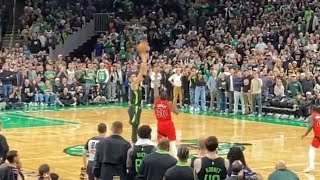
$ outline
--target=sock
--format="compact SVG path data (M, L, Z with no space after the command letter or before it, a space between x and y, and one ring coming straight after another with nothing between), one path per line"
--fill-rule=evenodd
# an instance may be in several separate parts
M170 141L170 150L173 156L173 157L177 157L177 152L176 141Z
M312 146L310 146L309 151L309 167L313 169L314 169L315 159L315 151L316 149Z

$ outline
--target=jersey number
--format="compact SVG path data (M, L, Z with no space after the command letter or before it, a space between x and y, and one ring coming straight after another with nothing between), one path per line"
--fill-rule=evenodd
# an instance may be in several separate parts
M136 159L135 162L135 169L136 173L138 173L142 162L142 159Z
M95 150L98 143L99 142L92 142L91 147L92 150Z
M204 178L204 180L220 180L220 176L218 175L210 175L206 174Z
M167 109L157 108L156 110L156 114L157 118L167 118L168 114L168 113Z

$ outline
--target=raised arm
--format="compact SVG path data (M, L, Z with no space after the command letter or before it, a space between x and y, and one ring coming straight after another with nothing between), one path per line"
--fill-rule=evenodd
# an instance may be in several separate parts
M137 87L143 79L143 76L147 74L148 68L147 62L148 56L147 52L142 52L144 51L138 50L140 51L139 54L142 61L139 72L138 76L134 79L133 80L131 84L133 85L131 86ZM139 46L147 46L148 48L148 44L144 42L142 43L140 43L138 47L139 49ZM141 47L140 48L141 50Z

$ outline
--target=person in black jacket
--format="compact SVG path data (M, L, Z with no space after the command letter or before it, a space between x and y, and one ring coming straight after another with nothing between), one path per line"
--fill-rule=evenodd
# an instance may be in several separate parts
M21 101L25 103L29 103L28 104L32 102L34 94L34 87L31 85L29 80L27 79L25 79L24 83L21 90Z
M118 177L121 180L126 180L127 168L126 169L127 151L131 148L131 144L122 137L121 135L123 131L123 124L119 121L115 121L112 125L112 135L102 140L97 144L95 157L94 162L95 162L93 170L94 174L96 178L100 178L102 180L113 180L114 177Z
M0 164L4 163L6 160L6 155L9 150L9 147L5 136L1 134L0 135ZM2 128L2 124L0 120L0 132Z
M19 169L20 162L18 152L13 150L14 151L9 151L6 155L8 163L9 164L5 167L0 169L0 179L3 180L12 180L23 179L23 176Z
M9 96L10 95L12 91L12 87L13 81L15 78L14 74L13 72L9 70L9 68L8 64L4 64L2 70L1 75L0 73L0 78L2 82L3 88L3 94L5 102L8 102Z

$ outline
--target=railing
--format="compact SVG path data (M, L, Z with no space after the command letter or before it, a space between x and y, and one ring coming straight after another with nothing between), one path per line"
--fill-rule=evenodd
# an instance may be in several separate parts
M16 21L15 23L16 9L16 1L18 0L13 0L13 10L12 17L13 21L12 24L13 22L12 29L12 35L10 41L9 47L13 47L14 36L15 32L15 25Z
M60 55L65 56L69 56L69 53L80 46L89 39L95 34L94 25L94 20L91 20L89 23L85 24L82 28L70 35L68 37L64 42L63 44L61 43L54 48L49 48L49 55L50 59L54 60L55 59Z
M97 33L103 33L107 31L108 29L108 22L109 24L110 20L114 20L114 13L95 13L94 15L94 19L95 25L94 29L96 32Z

